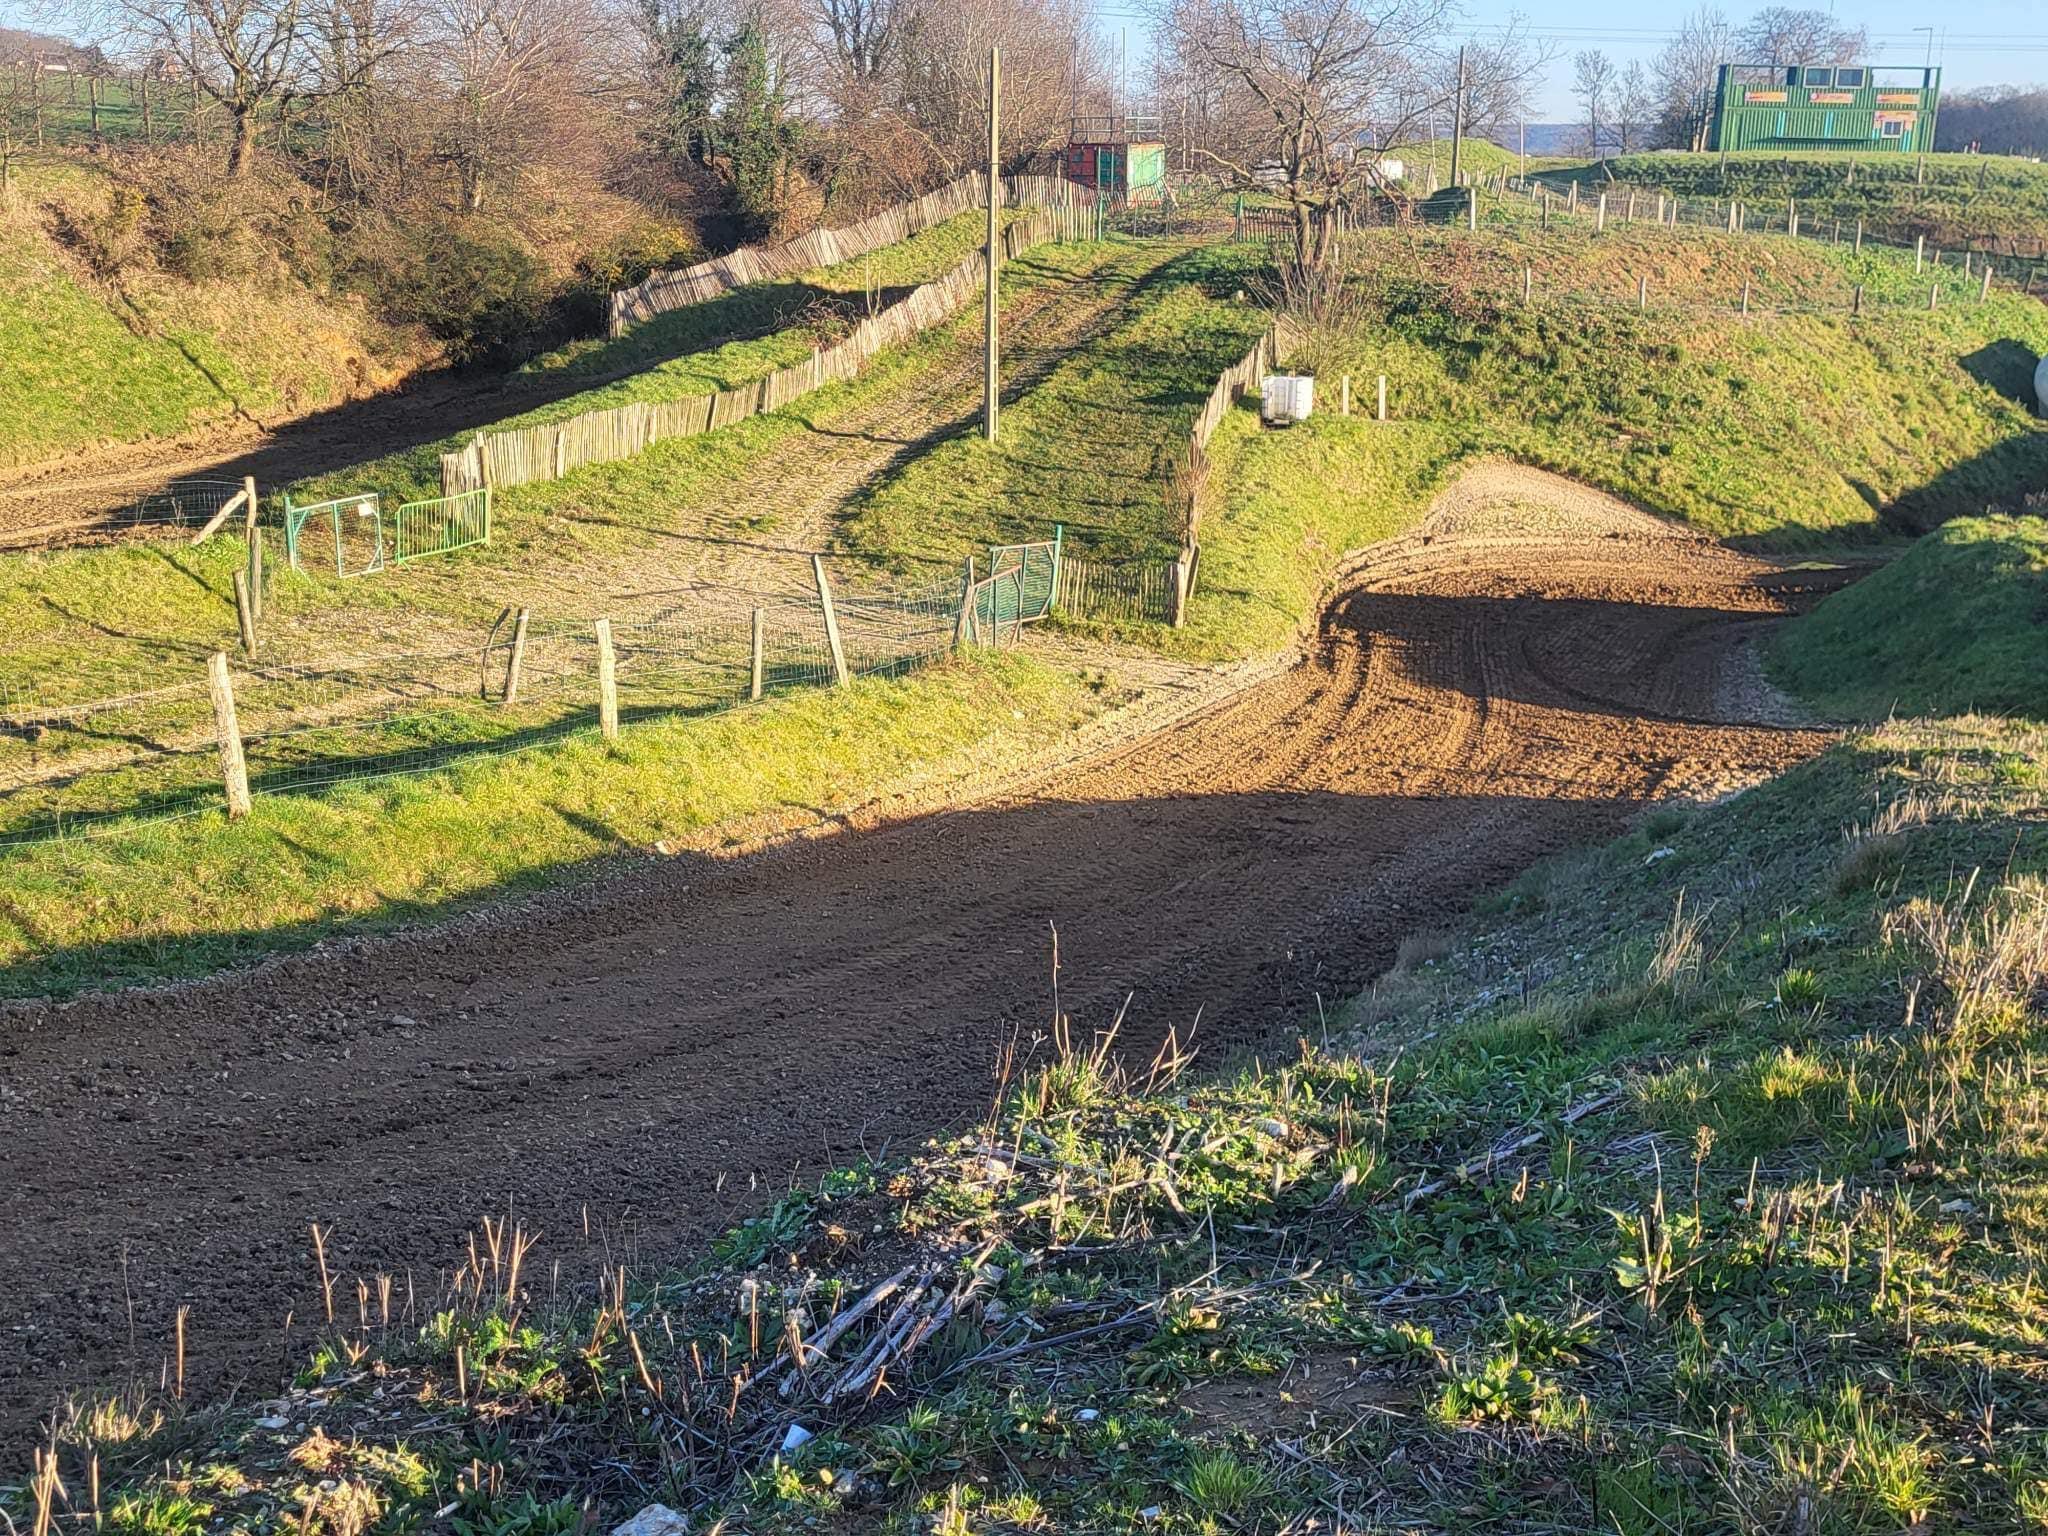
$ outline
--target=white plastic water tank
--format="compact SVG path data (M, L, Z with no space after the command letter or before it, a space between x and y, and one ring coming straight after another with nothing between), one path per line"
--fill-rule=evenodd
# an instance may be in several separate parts
M2048 416L2048 356L2044 356L2038 364L2034 380L2038 409L2043 416Z
M1309 419L1313 408L1313 376L1295 375L1268 375L1262 382L1261 409L1262 419L1270 425L1288 425Z

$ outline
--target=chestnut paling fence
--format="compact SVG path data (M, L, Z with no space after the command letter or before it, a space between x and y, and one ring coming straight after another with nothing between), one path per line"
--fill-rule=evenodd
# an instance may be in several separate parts
M961 214L986 206L986 176L978 171L840 229L820 228L785 242L747 247L688 268L654 273L639 285L612 293L609 303L609 332L614 338L658 314L706 301L748 284L836 264L902 241ZM1005 204L1012 207L1033 206L1076 213L1094 207L1094 193L1055 176L1017 176L1002 178Z
M784 407L827 384L855 378L870 358L948 320L983 290L985 258L979 251L937 280L920 286L902 300L861 321L844 340L813 352L812 358L733 389L657 402L638 402L584 413L564 420L480 435L464 448L441 456L440 473L444 497L559 478L582 466L634 457L659 442L715 431ZM1002 256L1006 261L1041 243L1089 238L1093 217L1078 198L1066 198L1060 206L1042 209L1007 226L1000 236Z

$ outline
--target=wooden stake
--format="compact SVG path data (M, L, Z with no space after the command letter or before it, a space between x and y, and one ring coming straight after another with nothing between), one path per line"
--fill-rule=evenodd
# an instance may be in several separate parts
M764 691L765 661L765 609L758 607L751 609L750 638L750 678L749 697L751 701L761 701Z
M1925 260L1925 235L1916 236L1915 272L1917 276L1923 271Z
M1607 194L1603 192L1598 195L1596 210L1596 233L1604 231L1607 211Z
M1341 385L1341 414L1348 417L1351 412L1351 376L1347 373L1342 376Z
M1531 265L1525 263L1522 296L1525 307L1531 304L1533 279L1533 269Z
M220 765L229 817L235 821L246 816L251 808L250 789L226 652L215 652L208 660L208 675L216 726Z
M594 621L598 655L599 708L601 733L606 742L616 742L619 737L619 726L616 681L615 655L610 619L606 617Z
M1388 419L1387 410L1387 378L1386 374L1379 374L1377 382L1377 418L1380 422L1384 422Z
M1938 282L1930 285L1928 308L1932 312L1938 308L1939 286Z
M813 554L812 560L814 576L820 600L836 683L840 687L848 686L850 679L843 649L840 630L822 557Z
M1852 315L1860 316L1862 312L1864 285L1858 283L1854 289L1852 301Z
M975 582L975 558L970 554L965 558L963 584L959 611L956 621L954 643L956 647L964 646L975 639L975 618L972 605Z
M1987 262L1983 269L1980 293L1980 302L1987 301L1993 275L1993 267Z
M1860 255L1864 236L1864 221L1860 216L1856 222L1854 238L1854 252Z
M1647 275L1639 276L1638 305L1639 313L1647 309L1647 290L1648 284Z
M999 170L1000 49L992 44L989 55L987 118L988 176L985 261L986 285L984 312L985 326L984 437L992 443L998 433L998 336L999 210L1002 192ZM829 623L830 603L826 600Z
M233 573L232 581L240 633L245 655L253 658L256 653L257 643L256 623L247 570L238 569Z
M1476 187L1468 187L1468 231L1476 231L1477 225L1477 192Z
M1746 316L1750 313L1751 297L1751 278L1746 274L1744 279L1741 303L1741 313Z
M522 680L524 655L527 640L530 610L522 606L517 612L506 676L503 705L508 708L517 701Z

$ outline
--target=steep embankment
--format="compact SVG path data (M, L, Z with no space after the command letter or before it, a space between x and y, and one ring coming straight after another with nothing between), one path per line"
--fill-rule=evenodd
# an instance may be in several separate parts
M1921 540L1898 560L1832 598L1780 633L1770 655L1780 681L1834 714L1865 719L1900 714L2014 713L2048 720L2048 526L2036 515L1958 519Z
M311 288L272 258L239 275L191 279L165 269L145 247L142 203L134 189L89 166L51 163L18 168L15 196L0 206L0 430L0 471L104 446L222 426L238 435L390 382L429 352L422 338L403 336L378 322L363 303Z

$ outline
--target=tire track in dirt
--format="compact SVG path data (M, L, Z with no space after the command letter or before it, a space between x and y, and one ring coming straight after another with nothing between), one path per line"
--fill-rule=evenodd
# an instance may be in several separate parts
M19 1439L62 1387L156 1370L176 1305L190 1303L194 1381L276 1378L286 1311L317 1308L305 1226L318 1219L345 1274L415 1273L422 1295L478 1214L510 1209L549 1237L529 1273L575 1283L600 1263L665 1259L809 1169L966 1122L985 1108L997 1040L1045 1020L1047 924L1060 926L1063 1002L1082 1029L1105 1024L1128 996L1127 1041L1142 1052L1171 1025L1212 1050L1269 1044L1385 969L1404 935L1452 922L1476 894L1550 852L1614 831L1658 796L1721 794L1812 754L1825 733L1776 725L1745 637L1804 597L1774 589L1769 569L1607 503L1629 536L1587 538L1563 488L1532 513L1525 499L1563 483L1523 474L1511 498L1466 506L1351 570L1303 662L1179 720L982 801L730 859L685 854L490 920L327 950L197 987L13 1011L0 1019L0 1212L14 1238L0 1253L0 1426ZM127 1292L139 1343L128 1355Z

